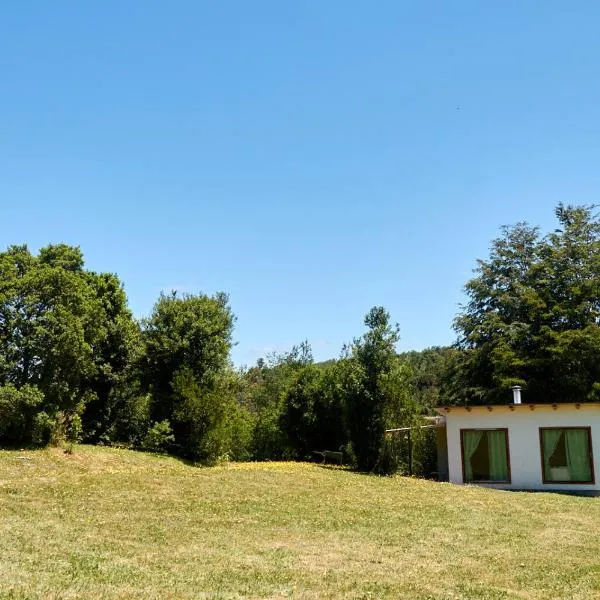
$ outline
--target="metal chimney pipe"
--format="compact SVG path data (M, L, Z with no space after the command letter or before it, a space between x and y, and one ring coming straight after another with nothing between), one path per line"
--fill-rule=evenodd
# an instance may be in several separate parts
M521 404L521 386L516 385L512 387L513 393L513 403L516 404Z

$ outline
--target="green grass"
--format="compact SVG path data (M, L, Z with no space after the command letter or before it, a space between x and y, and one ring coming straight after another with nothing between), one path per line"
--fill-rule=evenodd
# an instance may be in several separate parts
M69 456L58 450L0 452L0 599L10 599L320 598L582 598L600 597L600 499L497 491L403 478L381 478L307 464L277 463L232 464L217 468L196 468L170 458L127 451L82 446Z

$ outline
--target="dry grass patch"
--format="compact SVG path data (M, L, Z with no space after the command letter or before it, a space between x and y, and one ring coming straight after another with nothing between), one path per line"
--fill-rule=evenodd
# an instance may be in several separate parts
M56 450L29 452L0 452L0 598L24 599L293 598L591 598L600 596L600 500L548 494L510 493L402 478L377 478L314 465L287 463L245 463L208 469L191 467L175 459L113 449L78 447L72 456Z

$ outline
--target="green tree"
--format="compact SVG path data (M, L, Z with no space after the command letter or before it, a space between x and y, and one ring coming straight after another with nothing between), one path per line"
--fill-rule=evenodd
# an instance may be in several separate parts
M473 402L494 403L510 401L510 386L517 384L525 386L528 399L532 402L580 401L597 399L600 385L600 223L592 207L576 207L560 204L555 212L560 226L553 232L541 238L538 231L524 223L504 228L501 237L493 241L489 259L478 261L476 276L466 284L466 292L469 300L454 323L459 336L458 345L463 351L453 379L454 399Z
M83 256L79 248L57 243L43 248L34 257L25 246L12 246L0 255L0 385L12 385L19 389L29 385L39 389L44 398L37 409L45 414L36 419L43 424L44 435L37 435L38 440L82 435L90 441L96 441L112 427L112 405L116 390L124 381L124 375L132 360L134 346L139 348L139 331L128 309L125 294L117 277L111 274L101 274L85 271Z
M14 384L10 383L0 387L0 440L5 444L18 444L32 441L35 434L36 419L44 400L43 395L37 388L26 384L19 389Z
M416 404L420 406L425 413L434 414L434 408L447 401L447 385L456 359L460 352L456 347L431 347L418 351L408 351L399 355L401 361L406 363L410 369L410 386L412 395Z
M234 318L225 294L219 293L214 296L198 295L186 295L179 297L175 294L161 295L150 317L143 325L143 336L146 348L145 363L143 367L145 384L151 396L150 415L151 421L159 423L167 420L172 428L174 439L173 447L179 454L209 463L226 451L226 418L228 402L227 394L233 394L225 382L225 376L229 371L229 356Z
M54 429L55 433L75 431L80 429L80 415L91 393L86 383L93 374L96 367L93 357L93 350L102 337L102 322L99 318L99 303L82 270L83 258L78 248L60 245L43 248L37 257L31 255L26 246L12 246L0 255L0 385L13 385L18 389L31 385L42 392L44 400L39 409L46 415L43 419L49 429Z
M338 450L348 443L345 413L345 399L340 372L340 366L336 363L324 365L318 364L307 365L299 371L291 386L285 395L283 411L280 420L280 425L287 436L297 458L308 458L313 450Z
M116 422L123 408L123 403L133 394L139 394L139 386L136 380L139 376L139 362L142 356L143 350L139 325L133 318L127 304L127 299L122 285L117 276L112 274L87 272L86 277L89 285L97 300L97 312L96 317L101 326L101 335L92 350L92 358L95 367L86 384L91 394L82 416L83 434L84 440L88 442L109 441L115 434Z
M313 362L312 351L307 341L295 346L288 352L270 354L264 359L259 359L255 367L250 368L241 375L244 385L244 398L241 402L253 416L252 457L258 460L278 460L291 457L293 452L286 434L280 425L285 405L285 397L300 371Z
M346 377L348 387L346 391L349 433L355 455L358 469L365 471L379 470L388 471L396 467L391 462L384 467L381 460L384 447L384 433L387 428L407 424L416 410L409 393L409 369L399 358L396 353L396 345L399 340L399 326L391 323L389 313L382 307L374 307L367 314L364 322L368 329L362 337L354 340L349 350L351 371Z

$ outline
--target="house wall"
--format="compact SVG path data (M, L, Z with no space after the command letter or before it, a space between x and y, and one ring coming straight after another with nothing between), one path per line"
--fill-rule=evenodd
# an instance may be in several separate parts
M600 468L600 406L581 404L579 410L573 405L557 405L556 410L550 405L535 405L535 409L531 410L529 404L514 406L511 411L508 406L498 406L489 411L484 407L473 407L469 413L464 409L451 409L446 416L446 429L448 448L449 480L455 483L463 483L460 429L479 428L485 429L500 428L508 428L508 432L511 480L511 484L482 484L488 487L507 489L566 490L600 490L598 469ZM543 484L539 427L568 427L570 426L590 426L591 430L594 476L595 484Z

